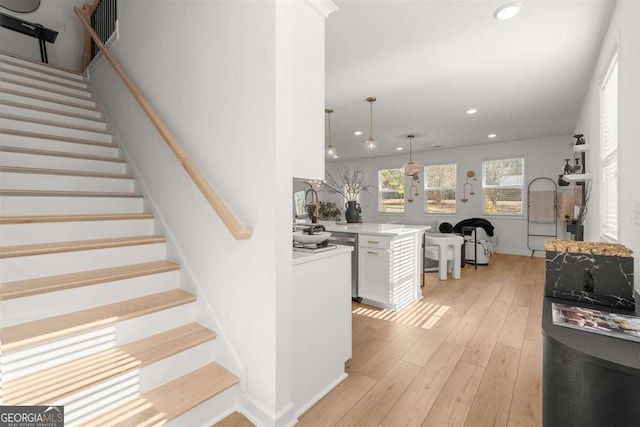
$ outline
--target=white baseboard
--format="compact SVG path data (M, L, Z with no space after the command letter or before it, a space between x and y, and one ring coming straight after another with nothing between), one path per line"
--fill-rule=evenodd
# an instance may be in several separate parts
M297 409L295 415L296 419L306 412L308 410L319 401L339 384L343 381L349 376L347 373L344 373L332 382L325 388L307 402L301 406Z

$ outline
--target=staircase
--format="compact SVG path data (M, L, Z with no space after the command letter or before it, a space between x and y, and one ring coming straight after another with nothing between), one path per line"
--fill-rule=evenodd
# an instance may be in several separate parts
M165 237L154 234L154 215L144 212L144 195L135 190L134 179L82 75L0 52L0 328L0 405L64 405L67 426L203 426L231 412L235 405L238 378L215 362L216 334L195 322L195 296L180 289L180 265L166 258Z

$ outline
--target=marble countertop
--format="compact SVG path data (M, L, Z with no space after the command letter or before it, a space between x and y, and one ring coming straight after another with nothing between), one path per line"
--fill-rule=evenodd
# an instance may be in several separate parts
M394 236L427 231L431 228L430 226L412 225L393 224L361 223L339 224L335 222L329 221L322 221L319 223L325 227L326 231L333 232L345 232L363 234L390 236Z
M293 266L322 259L342 254L351 252L353 251L353 247L341 245L336 245L338 248L334 249L316 253L293 251Z

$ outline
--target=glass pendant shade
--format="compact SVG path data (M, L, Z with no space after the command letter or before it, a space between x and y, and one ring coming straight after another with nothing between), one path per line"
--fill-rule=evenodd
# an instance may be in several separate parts
M406 176L415 176L422 172L423 166L412 161L412 142L415 135L408 135L410 143L410 161L402 166L403 171Z
M331 144L326 147L326 157L329 158L336 158L337 156L337 149Z
M376 153L378 149L378 145L376 141L372 138L369 138L365 143L365 150L368 154L372 154Z

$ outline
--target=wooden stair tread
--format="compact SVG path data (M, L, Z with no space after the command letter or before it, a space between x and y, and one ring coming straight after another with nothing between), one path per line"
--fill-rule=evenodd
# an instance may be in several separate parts
M100 141L95 141L78 138L56 135L41 133L37 133L31 132L12 129L0 128L0 134L27 137L41 139L56 140L56 141L76 143L88 145L93 145L107 147L118 148L118 144L106 142Z
M15 54L0 50L0 54L18 59L23 61L41 65L48 68L54 69L68 73L77 75L82 77L84 74L78 71L46 63L47 64L34 60Z
M28 104L18 102L3 100L0 99L0 105L5 105L7 106L47 113L63 116L75 118L102 123L107 123L101 117L97 117L91 116L60 110Z
M97 133L100 134L111 135L111 131L109 130L71 124L68 124L63 122L59 122L48 120L39 119L23 116L12 114L0 113L0 118L19 121L45 125L81 131Z
M112 267L58 275L0 283L0 301L75 288L80 287L115 281L179 270L181 265L168 260L157 261Z
M48 197L94 197L117 198L142 198L144 194L135 192L101 192L79 191L40 190L24 190L4 189L0 189L0 196L25 196Z
M149 213L135 213L119 214L96 214L74 215L41 215L5 216L0 216L0 224L20 224L43 223L74 222L93 221L131 220L153 219L155 214Z
M31 74L5 68L1 66L4 63L0 62L0 72L10 74L16 76L23 77L34 80L37 82L41 82L58 86L62 88L76 90L92 94L88 88L57 81L56 80ZM78 83L85 84L82 82L78 81Z
M146 393L134 400L123 404L93 419L81 424L84 427L110 426L115 427L127 427L161 425L174 419L200 404L238 383L238 378L233 374L215 362L212 362L181 377Z
M42 95L33 94L28 92L24 92L12 89L0 87L0 92L2 92L22 97L30 98L40 100L46 102L54 103L68 106L76 108L89 110L101 112L100 108L96 106L92 106L65 100L54 98L47 97Z
M83 78L72 77L58 73L53 72L48 70L23 64L19 62L9 60L4 58L0 58L0 64L3 64L16 67L27 70L63 79L69 81L81 83L85 83Z
M48 150L16 147L14 146L0 145L0 151L24 154L48 156L69 158L87 160L104 161L106 162L123 163L127 161L119 157L113 157L79 153Z
M68 252L100 249L129 246L161 243L165 242L164 236L150 235L145 236L138 236L98 239L85 240L61 242L54 242L34 244L5 246L0 247L0 259L5 258Z
M3 405L46 405L91 387L152 364L176 354L215 339L216 334L195 322L164 332L115 348L104 351L69 362L4 383L3 388Z
M0 335L1 348L4 353L59 338L107 326L115 323L189 303L195 301L195 296L180 289L168 291L84 310L47 318L2 328Z
M53 175L76 176L101 178L120 179L134 179L134 174L124 174L101 172L81 171L57 169L33 168L14 166L0 166L0 172L11 173L36 174Z
M53 89L49 87L22 81L0 76L0 82L6 82L4 83L14 84L23 87L28 87L34 89L59 95L88 101L95 102L95 100L90 92L86 92L91 96L86 96L62 90Z

